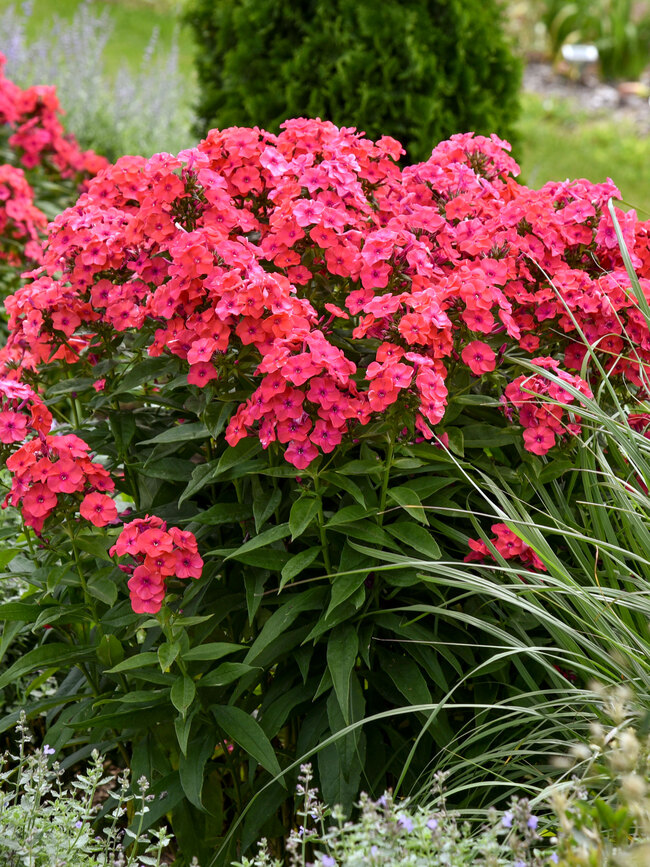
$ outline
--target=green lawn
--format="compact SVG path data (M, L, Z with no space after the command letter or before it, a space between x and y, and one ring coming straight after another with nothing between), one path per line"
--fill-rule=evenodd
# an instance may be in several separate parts
M94 0L90 6L99 13L108 8L115 26L105 52L106 69L115 72L124 62L137 69L156 28L159 33L159 47L168 49L176 31L178 37L180 70L189 77L193 75L193 42L188 28L179 24L184 0ZM35 35L49 24L55 16L70 18L83 0L33 0L34 8L27 30L29 35ZM0 0L0 10L21 5L18 0ZM2 38L0 34L0 51L2 46Z
M636 208L641 218L650 218L650 138L642 138L631 125L614 124L606 115L596 118L577 113L558 100L544 100L535 95L524 94L522 100L522 114L520 129L522 146L517 156L522 168L522 180L530 186L538 187L550 180L584 177L597 183L611 177L620 189L625 203Z

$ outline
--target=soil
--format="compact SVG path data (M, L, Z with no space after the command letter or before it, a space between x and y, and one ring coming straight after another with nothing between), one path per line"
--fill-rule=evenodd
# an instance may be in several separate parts
M639 82L615 84L601 82L590 69L586 69L579 75L576 71L568 69L554 69L550 64L541 62L529 62L524 72L523 89L541 96L568 101L576 110L589 116L617 123L626 121L634 125L640 136L650 136L650 74Z

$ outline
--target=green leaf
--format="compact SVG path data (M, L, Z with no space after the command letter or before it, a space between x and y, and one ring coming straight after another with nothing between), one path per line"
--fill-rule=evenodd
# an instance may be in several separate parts
M217 439L226 426L235 407L235 404L231 402L223 403L210 403L206 408L203 417L204 422L213 438Z
M169 456L165 458L145 464L131 465L140 475L147 477L169 481L187 482L193 475L196 465L191 461Z
M342 715L346 724L350 723L349 695L350 691L350 680L358 650L358 637L355 626L350 623L344 623L336 627L329 636L327 648L327 662L333 685Z
M277 488L271 491L270 495L258 482L259 491L256 494L253 500L253 513L255 521L255 527L256 533L259 533L260 529L281 503L282 497L281 489Z
M141 441L138 445L144 445L164 443L186 442L196 439L205 439L210 435L206 426L203 423L198 422L194 423L189 423L177 424L163 432L152 438L147 440Z
M0 605L0 622L5 621L15 621L32 622L45 611L50 607L55 609L59 606L44 606L20 602L11 602Z
M193 647L183 653L183 661L197 661L216 660L242 649L244 649L242 645L224 642L211 642Z
M170 697L173 705L181 714L185 714L187 710L191 705L194 699L196 692L196 687L194 681L186 675L180 675L174 682L171 688Z
M365 497L360 487L351 479L340 475L332 471L320 473L320 478L337 489L341 489L352 496L358 504L365 508L366 504Z
M334 576L332 580L332 591L331 600L325 616L326 621L333 611L342 603L351 597L364 582L368 575L368 569L350 574L343 574Z
M212 506L204 512L198 514L190 519L194 522L211 526L217 526L225 523L230 524L234 524L247 519L251 517L252 511L249 505L234 502L230 503L218 503Z
M465 426L462 430L464 439L464 447L469 448L473 447L486 448L511 444L520 438L520 433L511 427L505 428L487 424L473 424Z
M174 723L175 730L180 749L182 754L185 755L187 751L187 746L193 720L196 714L196 710L185 716L179 715L175 718Z
M364 506L358 504L346 506L338 510L329 520L326 525L327 527L358 520L366 518L369 514L369 510Z
M180 507L184 501L190 498L213 480L217 469L217 462L213 461L208 463L197 466L193 471L190 480L178 500L178 506Z
M226 560L236 558L241 555L273 543L289 536L290 532L289 524L285 523L280 525L274 526L249 540L225 558Z
M464 457L464 450L465 442L463 430L459 428L448 428L446 432L448 436L449 450L460 457Z
M166 673L170 671L171 666L180 652L181 648L180 642L176 641L171 643L167 642L159 646L157 653L162 672Z
M428 519L419 496L416 492L406 487L396 487L388 490L387 494L389 498L400 506L412 517L416 520L424 524L428 525Z
M289 526L291 533L291 542L301 535L307 528L318 514L321 504L320 496L307 495L299 498L292 506L289 519Z
M282 590L285 585L315 561L321 553L321 546L313 546L293 556L283 567L281 573L281 580L279 589Z
M281 770L274 749L258 723L253 718L238 707L223 705L213 707L212 711L219 726L229 738L239 745L244 751L274 776L281 776Z
M115 440L119 453L124 454L134 437L136 430L136 422L133 413L129 412L111 412L109 419L110 428Z
M415 550L428 559L439 559L441 555L440 549L431 532L419 525L411 522L404 521L388 525L385 528L391 535Z
M345 475L367 475L381 472L383 469L383 462L375 459L365 459L363 460L354 460L347 463L338 469L338 473Z
M257 669L257 667L237 662L228 662L220 664L215 670L213 670L197 680L197 687L219 687L224 686Z
M37 669L46 668L58 669L63 666L69 667L81 662L91 660L95 655L95 647L77 647L62 643L49 643L29 651L21 657L0 676L0 689L21 677Z
M390 536L380 527L370 520L358 520L360 521L348 522L340 527L337 525L332 526L332 531L345 534L348 537L358 538L378 548L387 547L395 547Z
M215 737L211 731L203 732L202 736L193 740L190 745L186 755L181 754L179 764L179 774L183 790L189 801L200 810L205 811L201 799L201 793L203 785L205 765L214 752L215 746Z
M106 672L111 674L123 672L158 663L158 654L149 650L148 652L143 652L127 658L110 669Z
M319 587L313 587L307 590L295 593L277 610L271 616L266 622L250 649L244 661L249 664L254 663L268 645L285 632L303 610L318 609L323 605L325 588Z
M164 374L170 369L176 365L175 361L170 364L159 358L147 358L136 364L127 372L123 378L112 386L115 394L119 393L128 392L133 388L151 380Z
M89 594L110 606L114 605L117 599L118 591L115 581L106 574L96 573L89 578L87 582L87 587Z
M415 661L407 657L394 654L382 653L381 657L382 661L381 668L391 679L400 693L404 696L411 705L419 705L431 703L432 699L424 677L420 668Z
M114 666L120 662L124 656L124 650L122 644L116 635L112 634L106 634L101 637L96 651L97 657L102 664L106 667Z

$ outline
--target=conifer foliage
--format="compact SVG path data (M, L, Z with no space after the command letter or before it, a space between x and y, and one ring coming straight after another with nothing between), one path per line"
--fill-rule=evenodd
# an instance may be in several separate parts
M285 117L316 117L364 130L372 139L386 133L400 140L411 160L427 159L435 143L457 132L497 133L512 140L512 123L516 115L520 71L502 30L502 12L496 0L329 0L192 0L187 15L198 43L197 64L201 93L198 108L200 134L215 126L259 126L276 132Z

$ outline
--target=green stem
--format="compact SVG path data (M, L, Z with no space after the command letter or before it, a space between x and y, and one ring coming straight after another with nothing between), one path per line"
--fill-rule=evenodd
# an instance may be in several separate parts
M380 496L380 502L378 516L378 522L380 526L382 525L385 511L388 486L393 459L394 451L394 441L392 435L388 435L388 446L386 451L385 466L382 480Z
M314 475L314 489L319 501L317 518L319 527L319 533L321 546L326 573L331 574L331 564L329 550L324 522L322 499L319 494L318 475Z

